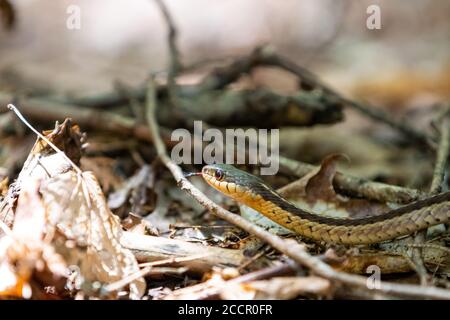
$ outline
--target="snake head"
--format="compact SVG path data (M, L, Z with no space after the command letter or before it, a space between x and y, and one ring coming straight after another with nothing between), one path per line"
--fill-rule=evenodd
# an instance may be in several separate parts
M244 171L238 169L231 165L225 164L211 164L203 167L201 172L202 176L207 183L216 189L229 196L236 199L238 197L247 192L251 192L255 186L261 185L262 180Z

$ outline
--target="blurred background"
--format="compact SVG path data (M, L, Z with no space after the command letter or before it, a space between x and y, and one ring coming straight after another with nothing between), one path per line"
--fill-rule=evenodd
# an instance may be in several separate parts
M235 0L219 1L197 0L166 0L165 3L174 21L178 34L177 42L183 64L187 66L209 62L230 62L236 57L248 54L257 46L269 45L278 53L317 74L327 84L341 93L358 101L369 103L399 117L405 117L418 130L429 131L434 112L450 100L450 0L366 0L362 1L304 0ZM86 97L105 94L115 91L117 81L134 89L143 85L151 72L166 72L170 59L167 40L168 28L160 10L153 0L58 0L1 0L3 26L0 30L0 91L17 94L31 92L36 95L63 97ZM317 125L312 128L283 129L281 139L281 152L286 156L317 164L329 153L340 152L350 156L352 173L374 179L385 181L387 176L393 178L389 182L421 187L432 169L432 161L423 155L386 147L386 142L400 135L387 126L346 108L345 115L346 120L330 126ZM250 74L242 77L247 88L267 87L282 94L294 94L298 89L296 76L277 68L255 68ZM369 30L366 26L369 5L378 5L381 10L381 29ZM67 29L68 9L72 4L80 7L81 21L80 29ZM209 71L195 70L188 75L183 74L180 81L196 82ZM12 25L8 27L8 16L7 3L13 6L14 18Z
M281 3L275 0L233 0L221 1L193 0L187 1L167 0L166 4L173 18L179 33L178 42L183 61L187 64L235 56L248 52L257 45L270 44L281 54L318 73L327 83L342 91L372 98L377 95L380 102L394 104L401 98L415 103L449 96L450 46L450 1L416 0L379 1L375 0L354 1L312 0L286 0ZM67 93L85 95L111 90L116 79L132 85L141 84L150 71L164 70L168 63L165 22L153 0L58 0L9 0L15 9L16 21L10 32L2 28L0 32L0 81L3 86L23 85L52 91L61 94ZM381 30L366 29L367 7L373 3L381 7ZM81 29L71 31L65 26L68 18L67 7L74 4L81 8ZM398 87L395 101L385 101L395 98L377 87L386 81ZM403 91L398 82L401 78L409 81ZM270 81L261 73L261 81Z

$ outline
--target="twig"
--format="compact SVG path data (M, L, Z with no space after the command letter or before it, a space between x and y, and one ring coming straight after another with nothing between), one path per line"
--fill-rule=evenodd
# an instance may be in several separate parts
M164 298L169 300L174 299L181 299L186 298L190 300L202 300L219 299L220 292L226 285L244 283L252 281L268 279L274 277L295 275L297 266L295 262L292 261L278 265L269 267L256 271L245 274L219 284L212 285L208 282L201 283L196 285L176 290L170 295Z
M450 149L450 128L449 117L450 107L446 107L443 113L440 114L437 120L440 124L440 138L437 152L436 159L430 191L430 195L434 195L441 192L448 160ZM422 248L420 245L424 243L426 239L427 230L423 230L414 237L414 244L418 246L413 249L411 258L416 265L418 274L419 274L422 284L427 284L427 270L424 263L422 253Z
M162 0L154 0L160 9L165 19L167 25L169 29L168 35L168 39L170 58L170 62L168 76L168 87L169 97L171 102L173 106L177 106L178 102L177 98L178 96L176 92L177 88L175 78L181 68L180 58L179 51L176 44L177 34L176 28L172 18L165 4Z
M287 255L296 262L309 268L314 273L325 278L341 283L369 290L367 287L367 279L363 277L338 272L318 258L312 256L305 250L304 246L293 240L289 239L285 240L249 222L240 216L232 213L217 205L185 178L182 169L171 160L167 154L166 147L159 135L159 131L155 116L156 107L155 86L151 78L148 85L147 101L146 105L147 119L150 130L154 139L154 144L159 158L172 174L175 180L182 190L185 190L207 209L220 218L242 229L247 232L256 236L270 245L277 250ZM450 290L445 290L433 287L423 287L412 285L405 285L381 282L379 288L372 289L374 293L378 291L393 294L410 297L436 299L450 299Z
M430 191L431 195L441 192L443 180L445 175L445 171L447 164L450 148L450 127L449 116L448 114L450 110L447 111L440 120L440 135L439 146L437 152L436 159Z
M356 110L362 114L378 121L386 124L398 131L408 138L417 141L431 149L435 149L435 144L432 138L422 132L419 131L402 121L396 120L390 115L378 109L368 105L357 102L345 97L321 81L315 74L284 57L277 54L267 47L257 48L249 55L236 59L235 62L227 67L217 69L208 77L204 81L202 85L204 90L219 89L236 80L242 73L247 73L256 66L261 65L266 65L279 67L288 71L296 75L301 81L303 89L320 89L325 93L336 98L340 102Z
M161 237L148 236L126 231L122 233L120 241L122 246L132 251L138 261L146 263L153 263L159 261L175 261L176 265L187 267L191 273L202 274L210 270L214 266L224 266L226 265L236 267L240 265L247 259L242 250L214 247L185 241L177 239L173 239ZM186 257L191 257L198 256L196 260L182 260ZM201 257L198 253L202 253Z
M122 288L134 281L148 274L153 270L155 266L158 266L173 263L181 262L198 259L200 255L191 256L180 258L169 259L147 263L146 263L144 268L134 273L115 282L111 283L107 285L102 288L103 294L108 294L112 292L117 291ZM187 268L183 268L183 270L187 270Z
M424 133L417 130L412 127L404 121L396 120L392 115L385 112L380 109L367 104L363 104L338 95L343 103L352 108L358 111L362 114L372 118L386 124L392 128L402 133L404 137L415 140L425 146L432 150L434 150L436 147L435 143L432 138Z
M418 200L427 196L419 190L392 185L372 181L337 172L332 183L337 190L350 195L383 202L390 202L404 204ZM301 177L318 168L316 166L281 156L279 158L281 170L295 175Z
M180 57L179 51L176 44L177 36L177 31L175 25L171 16L165 4L162 0L155 0L161 11L166 21L168 28L169 28L168 39L170 55L171 59L170 68L171 74L172 72L174 76L181 69L181 65L179 55Z
M142 263L139 265L140 267L159 266L171 264L177 264L177 263L189 261L194 260L208 256L208 254L199 254L197 255L190 256L186 257L172 258L151 262Z
M144 141L153 141L147 125L142 125L135 119L111 112L95 110L74 105L60 103L48 99L36 97L37 98L28 98L20 99L20 105L21 113L28 118L33 119L37 121L53 123L55 119L64 119L68 117L72 118L81 126L85 128L107 131L123 136L132 136ZM14 99L14 95L8 94L0 93L0 105L7 105ZM165 143L171 144L170 135L167 131L162 130L162 134Z

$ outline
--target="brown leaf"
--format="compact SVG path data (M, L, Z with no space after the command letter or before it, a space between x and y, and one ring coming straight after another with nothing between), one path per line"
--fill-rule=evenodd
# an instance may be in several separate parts
M52 176L55 176L72 168L66 159L63 154L57 152L44 141L38 138L29 154L15 183L10 186L8 193L2 201L0 205L0 219L11 228L14 217L14 210L17 199L20 193L21 186L30 180L45 180ZM56 123L54 130L44 131L44 136L61 150L66 153L73 162L77 164L81 156L81 145L85 136L79 130L78 126L72 124L70 119L67 119L61 124Z
M67 239L75 241L77 247L86 249L76 251L65 248L60 248L69 264L74 264L78 266L83 277L90 282L97 281L108 283L114 282L139 270L136 260L131 251L122 247L119 240L122 233L121 225L118 217L112 214L106 204L105 198L95 177L90 172L84 172L81 177L70 171L46 181L41 188L43 199L49 213L49 222L57 227ZM130 294L132 298L137 298L143 295L145 288L145 283L142 277L130 283Z
M93 157L85 157L80 160L81 164L82 171L91 171L98 179L104 193L107 194L112 190L116 189L120 187L123 181L122 177L118 175L114 172L114 168L117 164L117 160L108 157L98 156Z
M337 161L343 158L348 159L347 157L339 154L331 154L323 160L320 167L312 171L301 179L290 184L278 190L281 195L285 197L296 205L306 210L314 212L318 214L335 217L350 218L359 218L379 215L392 209L386 204L376 202L363 199L350 198L337 194L334 189L332 182L336 173Z
M141 217L134 214L134 213L130 212L128 217L123 220L122 222L122 226L123 226L125 230L145 235L159 236L159 232L157 228L152 225L149 221L145 220Z
M116 209L123 206L129 201L131 205L130 211L140 216L146 215L150 211L156 206L157 196L156 192L154 190L154 184L155 174L151 166L144 165L139 171L126 181L124 185L117 191L109 195L108 204L111 209Z

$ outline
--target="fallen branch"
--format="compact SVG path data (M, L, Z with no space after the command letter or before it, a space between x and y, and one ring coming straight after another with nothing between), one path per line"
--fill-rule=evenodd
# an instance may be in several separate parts
M219 299L220 292L226 285L233 284L237 284L260 280L268 279L273 277L288 276L294 276L298 267L293 261L290 261L279 265L269 267L245 274L219 284L211 284L209 281L177 290L163 298L169 300L178 299L201 300Z
M440 125L440 137L439 142L430 190L430 195L435 195L441 192L449 156L450 140L450 125L449 118L450 106L445 108L443 112L438 116L437 121ZM420 247L414 248L413 249L411 258L414 262L422 284L426 284L428 281L428 274L424 263L423 250L420 246L426 241L427 230L423 230L414 237L414 243ZM437 226L432 228L435 229L439 227Z
M162 0L155 0L155 1L164 17L169 30L168 35L168 39L170 60L167 86L170 100L173 107L177 107L179 105L177 92L177 87L176 83L175 78L179 71L182 67L180 61L180 57L179 51L177 47L176 41L177 37L177 31L174 23L170 13L165 4Z
M113 132L119 135L124 135L133 136L141 140L148 141L153 141L147 126L141 124L135 119L111 112L95 110L74 105L66 104L39 97L31 98L19 98L21 111L26 117L42 122L48 123L52 123L57 119L73 118L80 126L89 129L101 130L109 132ZM8 94L0 93L0 105L6 105L14 100L14 95ZM165 142L170 144L170 134L166 134L162 133Z
M437 152L436 159L430 191L430 195L438 194L442 189L442 184L444 179L445 171L447 166L450 149L450 121L449 117L450 109L450 105L441 116L438 120L440 123L440 137L439 144Z
M350 195L383 202L390 202L404 204L412 202L426 197L426 194L418 190L414 189L381 183L368 180L337 172L333 181L333 184L336 190ZM317 166L305 163L280 156L279 159L281 171L284 171L297 176L302 177L313 170L317 170Z
M170 259L175 259L172 265L187 267L190 272L201 274L212 269L213 266L220 266L237 267L243 263L247 259L244 255L242 250L220 248L209 246L173 239L143 235L131 232L123 232L121 239L121 244L126 248L131 250L139 262L152 262ZM202 256L192 260L182 260L182 258L194 256L198 256L201 252Z
M246 56L240 57L227 67L218 68L207 77L201 85L204 91L221 89L230 83L236 81L243 73L249 73L254 67L262 65L279 67L292 73L298 77L301 81L302 88L307 90L320 89L325 93L336 98L345 105L354 109L362 114L387 125L401 133L409 139L414 140L431 149L435 149L435 144L432 138L422 132L415 129L403 121L397 120L390 115L372 106L354 101L343 96L320 80L315 74L284 57L277 54L267 47L255 48L253 52Z

